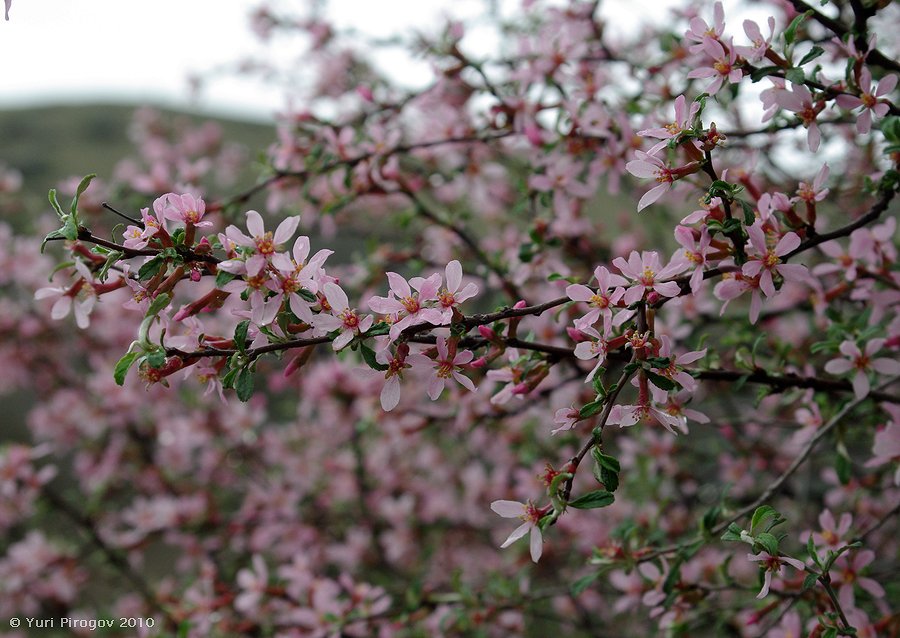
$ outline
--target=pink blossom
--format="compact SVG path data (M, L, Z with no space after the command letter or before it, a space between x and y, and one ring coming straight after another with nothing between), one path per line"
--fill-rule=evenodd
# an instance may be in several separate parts
M462 367L471 362L474 356L471 351L456 352L451 358L445 337L439 336L436 341L438 357L434 360L422 354L410 354L406 359L410 364L433 368L433 374L428 385L428 394L431 400L437 400L443 391L447 380L452 378L469 391L474 392L475 388L474 383L459 371Z
M241 590L235 599L234 604L236 609L245 613L252 613L258 610L259 604L267 589L268 583L268 570L262 556L255 554L252 559L253 569L244 568L238 571L236 578L237 584Z
M869 394L870 384L868 374L872 371L885 375L895 375L900 374L900 362L895 359L884 357L875 358L874 355L884 347L885 339L878 338L868 341L862 351L854 341L846 340L840 344L839 350L845 357L830 360L825 366L825 371L834 375L841 375L855 370L852 382L856 399L861 400Z
M75 261L74 266L79 278L69 287L46 287L38 289L33 296L36 300L52 298L57 298L51 309L51 318L58 320L65 318L73 309L77 326L82 329L88 328L90 324L90 314L97 300L97 296L92 284L93 276L82 261Z
M458 260L451 260L445 268L446 286L440 290L437 296L442 312L442 321L446 324L451 322L453 314L453 308L464 301L477 295L479 290L476 284L471 282L467 284L460 290L463 275L461 265Z
M877 87L873 90L871 73L868 67L863 66L859 75L859 81L860 97L844 94L837 96L836 102L841 108L852 109L862 106L863 108L857 119L856 126L858 134L866 134L870 131L873 117L880 118L884 117L890 111L889 102L885 97L895 90L899 77L894 73L883 78L878 82Z
M798 188L796 197L792 198L790 202L796 202L803 201L810 205L823 200L831 190L823 187L829 175L829 168L826 162L817 174L811 185L801 181Z
M809 90L805 85L792 84L790 91L777 88L773 90L771 106L775 107L779 106L797 114L808 133L808 146L810 151L814 152L818 150L821 138L821 134L816 123L816 118L823 108L818 102L814 104ZM766 112L771 117L774 113L774 108ZM763 121L769 118L764 117Z
M773 574L781 574L782 569L785 564L789 565L800 571L805 571L805 567L804 563L796 559L786 556L773 556L764 551L756 555L750 554L746 555L749 560L761 563L760 568L765 570L764 579L764 583L757 597L759 599L765 598L769 592L772 580Z
M701 44L702 49L712 61L712 65L694 69L687 74L687 78L695 79L713 76L713 80L704 90L713 95L717 93L726 79L733 84L739 83L744 75L737 65L737 54L732 39L728 40L727 45L717 40L708 38Z
M198 227L205 227L212 226L212 222L208 221L201 221L205 213L205 203L203 199L190 194L178 195L174 193L170 193L164 196L168 202L164 209L164 214L165 218L175 221L180 221Z
M236 245L252 248L254 253L246 260L246 272L252 277L257 276L279 249L281 245L288 241L295 232L300 221L300 216L293 216L285 218L278 226L274 234L265 230L264 223L261 216L257 211L252 210L247 212L247 227L251 235L246 235L234 225L229 226L225 232L226 237ZM229 272L233 271L223 267L224 262L218 266Z
M597 357L598 359L597 363L587 376L585 380L586 383L590 382L594 377L598 371L606 362L606 358L608 346L606 338L593 328L589 326L584 326L581 330L584 334L594 338L589 340L580 342L576 346L574 353L577 358L581 360L588 360Z
M747 277L740 273L726 273L722 280L715 287L713 293L716 298L725 301L720 310L720 315L724 314L730 301L741 296L746 292L751 292L751 301L749 311L749 321L754 325L758 319L762 306L762 297L760 293L760 277Z
M748 261L743 265L742 274L748 277L759 277L759 287L767 297L774 296L776 292L773 278L775 274L779 275L786 281L804 282L808 276L806 267L798 264L786 264L782 262L781 258L795 250L802 242L796 233L790 232L786 233L773 248L769 247L761 223L758 221L747 229L750 240L750 244L755 250L755 254L750 255Z
M308 237L300 235L295 242L290 257L285 253L275 253L270 260L275 270L275 277L267 279L267 286L278 294L268 302L280 305L283 298L287 298L291 311L299 318L307 323L312 323L311 303L300 294L303 289L313 294L319 291L319 282L324 276L323 266L325 261L334 251L326 249L319 250L312 258L307 261L310 250L310 242Z
M841 515L839 524L836 522L834 517L829 509L826 509L819 514L818 521L822 531L812 533L812 538L818 547L836 551L841 547L849 542L847 535L852 523L852 514L845 512Z
M659 184L643 195L639 201L637 210L639 212L655 202L666 192L671 189L675 181L675 177L672 171L663 160L656 156L645 153L637 150L635 154L638 159L626 163L626 170L633 175L640 178L654 178Z
M864 465L868 467L876 467L887 464L892 463L897 465L894 477L894 484L900 486L900 406L889 404L883 404L883 408L892 416L891 420L881 429L875 433L872 449L873 457Z
M855 586L857 585L869 594L875 598L882 598L887 594L882 586L875 580L861 575L862 570L874 561L876 557L874 550L862 549L841 555L835 563L835 568L832 572L833 583L838 589L838 599L842 606L847 609L855 607Z
M612 324L612 313L611 306L615 306L624 294L624 287L628 284L627 280L618 275L611 274L605 266L598 266L594 271L594 277L598 284L596 292L586 286L579 284L569 285L566 289L567 296L574 301L587 302L591 308L585 315L575 321L575 326L578 330L591 326L602 317L604 326L604 332L608 332ZM614 287L613 292L609 290Z
M390 293L388 297L371 296L367 304L373 311L386 315L397 315L401 318L392 324L390 331L390 340L396 340L404 328L423 323L429 323L436 326L444 323L442 311L425 305L429 302L437 300L441 279L440 275L436 273L427 278L413 277L408 282L396 272L386 273L390 283Z
M542 553L542 536L539 523L545 512L534 505L530 500L525 503L508 500L497 500L491 503L491 509L500 516L506 518L521 518L524 522L511 533L501 546L501 549L507 547L530 532L530 552L533 562L538 563Z
M655 145L647 151L649 155L654 155L665 146L667 141L687 131L691 130L700 107L700 102L693 101L688 108L686 104L686 99L684 95L679 95L674 102L675 120L662 127L645 129L637 132L637 135L655 138L663 141Z
M330 309L329 313L322 312L312 317L312 323L316 328L325 332L340 331L340 335L333 340L332 346L335 351L340 350L350 342L354 337L366 332L371 328L374 320L371 315L366 315L361 320L355 309L350 308L346 293L336 284L331 282L326 282L322 288Z
M721 2L714 3L714 15L713 24L709 25L702 19L698 17L693 17L689 24L690 28L685 34L685 38L690 41L695 42L688 50L692 53L698 53L703 50L703 46L707 40L718 40L724 32L725 25L724 18L724 10Z
M574 407L570 407L557 410L554 415L553 423L558 426L550 431L552 436L561 431L567 431L573 429L577 423L581 419L579 410Z
M687 264L682 261L673 260L663 268L658 252L652 251L645 251L639 254L633 250L627 261L621 257L616 258L613 263L625 277L632 281L633 285L626 291L623 297L625 303L629 305L643 299L645 294L654 291L664 297L675 297L680 293L680 285L673 281L659 281L675 276L684 270Z
M738 46L737 49L740 54L745 57L748 61L753 63L761 61L769 50L771 41L774 35L775 23L774 17L768 16L767 21L770 33L768 37L764 38L757 23L747 19L743 23L743 28L746 35L751 40L751 46Z
M683 431L684 423L681 419L666 412L646 401L642 403L630 405L617 404L611 409L607 424L618 425L622 428L631 426L639 422L657 422L661 424L674 434L678 434L678 430Z
M708 255L711 251L711 238L706 226L701 227L698 239L693 231L685 226L677 226L674 233L676 241L684 248L683 256L689 268L693 266L694 270L691 276L690 283L692 293L697 294L703 283L704 266L708 263Z

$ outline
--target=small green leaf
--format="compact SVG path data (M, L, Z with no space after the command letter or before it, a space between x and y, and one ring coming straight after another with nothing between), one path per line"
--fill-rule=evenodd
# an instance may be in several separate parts
M759 82L760 80L781 70L781 68L773 65L759 68L753 71L750 75L751 81L754 83Z
M602 367L602 366L595 370L595 375L592 380L592 386L596 394L603 396L607 395L607 391L604 387L602 378L606 368Z
M375 351L364 343L360 343L360 352L364 360L369 367L375 370L382 371L388 371L389 366L378 362L377 360Z
M619 474L608 469L606 467L600 466L599 473L601 482L607 491L614 492L618 489L619 483Z
M579 416L583 419L588 418L595 415L603 409L604 403L602 399L600 400L596 400L585 405L581 408L579 412Z
M58 201L56 189L50 189L48 193L48 198L51 205L61 220L65 221L68 216L62 209Z
M247 402L253 393L254 387L254 375L248 366L241 369L236 378L235 383L235 387L239 400L243 402Z
M808 538L806 549L809 556L814 562L816 565L821 566L821 562L817 552L815 546L812 535L811 534Z
M815 44L810 51L803 57L799 63L799 66L802 66L822 55L825 52L823 48Z
M668 378L650 371L645 371L646 375L651 382L662 390L669 391L676 388L676 383Z
M575 500L569 502L568 505L577 509L595 509L610 506L614 501L614 495L608 491L602 490L596 490L583 495Z
M133 352L129 352L120 359L116 364L114 370L114 379L117 385L122 386L128 371L138 357L140 353Z
M102 282L108 278L108 273L111 267L117 262L124 257L124 253L121 251L111 251L107 256L106 260L97 274L97 278Z
M154 298L149 307L145 316L154 316L158 314L168 306L172 298L171 293L163 293Z
M761 546L768 554L774 557L779 555L778 545L779 546L778 539L772 534L768 532L763 532L755 536L755 542Z
M233 338L236 349L243 353L246 349L246 344L250 321L248 320L243 320L236 325Z
M73 216L77 216L77 207L79 199L88 187L93 179L96 177L96 174L89 174L82 179L78 186L74 197L71 203L70 211Z
M573 596L577 596L584 592L584 591L599 578L600 571L592 573L580 578L571 585L571 592Z
M795 17L784 32L784 40L787 45L793 44L796 36L796 32L800 25L814 13L811 9Z
M157 256L143 263L138 270L138 280L143 281L147 280L157 275L165 263L165 259L160 256Z
M799 85L803 84L805 82L806 78L804 70L801 68L796 67L789 69L785 73L785 79L786 79L794 84Z
M237 275L230 273L220 269L217 273L215 281L215 286L217 289L221 289L231 281L235 279Z
M611 471L617 473L621 472L620 464L616 458L612 456L604 454L596 445L591 451L592 455L599 465L606 468Z
M66 238L63 233L62 229L57 229L47 234L43 240L40 249L41 253L43 253L47 242L53 240L57 240Z
M780 517L779 513L772 507L768 505L764 505L757 508L752 515L750 531L751 534L756 534L759 528L767 519L772 518L776 519Z
M838 453L835 462L835 470L841 484L845 486L849 484L852 477L852 461L843 454Z
M734 542L742 540L742 534L744 530L739 526L733 522L728 525L726 530L721 537L721 540L729 542Z
M802 591L806 591L814 587L818 579L818 575L814 573L808 573L804 579L802 587Z

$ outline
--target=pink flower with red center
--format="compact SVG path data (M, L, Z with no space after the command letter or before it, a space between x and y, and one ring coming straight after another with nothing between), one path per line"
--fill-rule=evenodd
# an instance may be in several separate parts
M691 276L690 283L692 293L696 294L701 288L703 281L704 266L708 263L708 255L711 245L711 238L705 225L699 230L699 238L697 232L684 226L678 226L674 233L675 238L684 249L683 255L687 268L693 268L694 270Z
M740 46L736 47L738 52L750 62L758 62L764 58L770 47L771 41L774 35L775 21L774 17L769 16L767 22L770 32L767 38L763 37L759 26L756 22L749 20L743 21L743 28L746 35L751 40L751 46Z
M676 383L692 394L697 388L697 381L688 373L684 371L683 366L694 362L706 356L707 349L688 352L677 356L672 353L671 340L666 334L659 337L661 344L658 356L667 358L671 361L666 368L654 368L656 373ZM661 404L667 400L667 392L657 387L650 381L651 389L654 393L654 399Z
M627 280L619 275L611 274L605 266L598 266L594 271L594 277L598 284L596 291L582 284L570 284L566 289L567 296L574 301L585 302L592 308L584 315L575 321L575 327L580 330L591 326L601 318L603 318L604 332L609 332L613 319L611 307L615 306L625 293L623 286L628 284Z
M476 284L471 282L467 284L460 290L463 275L461 265L458 260L451 260L445 268L446 286L439 291L437 297L442 313L443 323L451 323L453 312L453 308L464 301L477 295L479 290Z
M762 306L762 297L760 293L760 276L749 277L739 273L725 273L722 280L715 287L713 293L716 298L725 301L720 310L720 315L724 314L730 301L742 295L747 292L751 292L751 299L749 311L749 317L751 324L755 324L758 319Z
M410 354L406 361L414 365L433 368L433 375L429 382L427 391L431 400L437 400L443 391L447 380L453 379L468 390L474 392L476 388L473 381L459 372L463 366L471 362L475 355L470 351L457 352L454 343L452 356L445 337L439 336L436 341L437 353L437 359L432 359L423 354Z
M167 200L167 205L164 210L165 218L170 220L183 222L198 227L205 227L212 226L212 222L206 221L201 221L205 213L205 203L203 199L189 194L178 195L174 193L170 193L164 196Z
M659 184L643 195L639 201L637 210L639 212L655 202L666 192L671 189L675 179L673 172L663 160L656 156L640 151L635 152L637 159L626 163L626 170L633 175L640 178L654 178Z
M768 98L769 102L766 114L763 118L763 122L772 117L779 106L797 114L808 133L808 146L811 152L817 152L821 139L821 135L816 122L817 115L824 109L824 103L818 101L814 104L809 90L805 85L792 84L790 92L783 88L770 89L772 93L763 92Z
M580 411L574 407L562 408L556 411L554 417L553 422L557 427L551 430L551 435L554 435L561 431L567 431L573 429L577 423L581 420Z
M654 251L645 251L639 254L633 250L627 261L621 257L616 258L613 263L627 279L633 282L632 286L628 288L623 296L624 302L629 305L643 299L646 293L655 292L664 297L676 297L680 291L679 283L664 280L677 275L685 269L687 265L682 261L673 260L663 268L658 253Z
M825 371L834 375L839 375L854 371L852 382L855 396L859 401L866 397L870 391L869 373L873 371L885 375L895 375L900 374L900 362L892 358L873 356L882 349L885 343L885 339L871 339L862 350L854 341L846 340L840 344L839 350L846 358L835 358L825 364Z
M847 535L852 523L852 514L846 512L842 514L838 523L829 509L826 509L819 514L818 520L821 527L821 532L813 532L812 537L817 547L823 548L836 551L841 547L849 542Z
M805 567L804 563L796 559L786 556L773 556L764 551L756 555L750 554L747 555L748 559L760 563L760 568L765 570L764 579L764 583L757 597L759 599L765 598L768 595L772 581L773 574L781 574L784 564L789 565L800 571L805 571Z
M400 382L404 369L412 367L405 362L410 350L407 344L401 344L395 354L391 355L390 350L386 348L377 352L376 360L383 365L387 365L388 369L384 372L385 383L380 394L380 402L383 410L388 412L394 409L399 403L401 392Z
M836 103L841 107L847 109L863 108L858 117L856 125L858 134L866 134L870 131L873 117L880 118L884 117L890 110L889 101L884 98L895 90L899 77L894 73L883 78L878 82L877 86L873 91L871 71L863 65L859 75L859 85L860 93L859 97L844 94L837 96Z
M165 218L164 214L165 202L165 196L155 199L153 206L154 214L150 213L149 208L141 208L142 226L129 225L123 234L124 238L123 246L139 250L147 246L151 238L158 235L161 231L165 233Z
M576 346L574 353L577 358L581 360L588 360L594 358L598 358L598 362L586 377L585 382L588 383L593 379L600 367L605 364L608 347L607 339L591 326L584 326L581 330L584 334L594 338L589 340L580 342Z
M678 434L678 431L684 431L684 423L682 419L672 415L665 411L660 409L648 400L637 404L628 405L618 404L611 409L607 423L611 425L619 425L620 428L629 427L639 422L652 423L657 422L661 424L674 434Z
M748 277L759 277L759 287L768 298L775 295L774 275L779 275L786 281L802 282L808 280L808 272L805 266L797 264L786 264L782 262L781 258L795 250L800 245L801 241L797 233L789 232L782 237L774 247L770 247L761 223L758 221L747 229L751 245L756 251L742 267L742 274Z
M257 554L252 557L252 569L240 569L236 576L237 584L242 591L236 596L234 603L235 608L244 613L254 612L258 609L260 601L267 591L268 583L268 569L262 557Z
M33 297L38 300L57 297L51 309L51 318L55 320L64 319L73 309L77 326L82 329L88 328L90 324L90 314L97 300L97 295L92 283L93 276L82 261L75 261L74 266L79 278L69 287L45 287L37 290Z
M873 458L866 462L865 467L878 467L882 465L893 463L897 466L894 475L894 484L900 486L900 406L891 404L882 404L882 408L891 415L891 421L877 431L874 437L872 449Z
M246 271L251 276L255 276L263 270L281 246L291 238L296 231L300 221L300 216L293 216L285 218L278 226L274 234L265 230L264 223L261 216L257 211L252 210L247 212L247 227L251 236L245 234L232 224L225 231L226 237L236 245L254 249L252 254L246 261ZM224 262L218 266L229 272L233 271L223 267Z
M690 29L685 32L685 39L696 43L689 47L690 53L700 53L703 49L703 45L708 39L718 40L723 35L725 26L724 17L724 10L721 2L714 3L714 16L713 25L708 25L701 17L693 17L689 22Z
M390 283L390 293L388 297L373 296L369 298L368 305L372 310L384 315L397 315L402 318L392 324L389 335L392 341L398 338L402 330L409 326L426 323L437 326L444 324L442 311L424 304L437 300L441 279L440 275L436 273L427 278L413 277L408 282L399 274L392 272L386 273Z
M276 293L276 297L269 301L279 303L286 297L291 311L304 322L311 323L313 318L311 307L314 303L303 297L300 293L304 290L315 295L319 290L319 282L324 276L323 263L334 252L327 249L320 250L307 262L310 249L309 237L299 236L294 244L291 257L285 253L276 253L271 261L275 271L275 277L269 279L267 286Z
M839 557L835 563L835 568L832 572L833 583L838 589L838 599L843 607L849 609L855 607L855 586L858 586L875 598L883 598L886 593L882 586L877 581L861 575L862 570L876 559L876 553L871 550L865 549L844 554Z
M706 38L700 47L712 61L711 66L697 68L688 73L687 77L691 79L713 77L713 81L704 90L713 95L718 92L725 80L733 84L739 83L743 76L742 70L737 65L737 52L730 37L726 45L717 40Z
M804 182L800 183L795 197L789 201L796 202L802 201L810 205L823 200L831 190L823 187L828 177L830 170L826 162L822 167L811 184Z
M638 130L637 135L663 140L647 150L649 155L654 155L666 145L667 141L683 133L692 129L694 121L700 107L700 102L692 102L688 108L685 95L679 95L674 102L675 120L661 127Z
M530 533L530 554L533 562L538 563L542 553L542 535L539 525L540 520L549 510L549 506L542 508L537 508L531 500L524 503L508 500L497 500L491 503L491 509L500 516L506 518L518 518L525 521L511 533L501 546L501 550L507 547L517 540Z
M330 313L323 312L316 315L312 318L312 324L318 329L327 333L338 329L340 333L332 343L333 350L337 351L344 347L355 337L369 330L374 321L372 315L366 315L361 319L355 309L350 309L347 295L336 283L326 282L323 286L323 291L330 309Z

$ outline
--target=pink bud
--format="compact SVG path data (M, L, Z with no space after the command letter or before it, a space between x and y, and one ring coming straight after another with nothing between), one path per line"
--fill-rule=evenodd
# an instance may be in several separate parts
M590 340L590 337L584 333L574 327L568 326L566 329L567 333L572 340L578 343Z
M468 363L470 367L478 369L484 367L487 363L486 357L480 357Z
M523 131L531 144L538 147L542 146L543 142L540 128L534 122L530 122L524 126Z
M482 337L490 341L496 340L497 336L494 330L490 327L483 325L478 326L478 330Z
M521 309L527 307L527 302L524 300L520 300L512 307L516 309Z
M647 295L646 301L649 305L653 305L660 301L661 297L659 293L652 289Z
M363 85L359 85L355 88L358 95L368 102L374 102L374 96L372 91L370 87Z
M518 395L523 395L528 394L531 390L530 385L526 382L521 382L514 387L511 394Z

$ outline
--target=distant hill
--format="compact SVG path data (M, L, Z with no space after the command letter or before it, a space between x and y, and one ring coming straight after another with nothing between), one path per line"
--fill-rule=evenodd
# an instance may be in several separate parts
M19 169L23 173L25 195L45 199L47 190L67 177L93 172L107 179L116 162L127 155L134 155L135 149L127 134L134 110L139 106L99 104L80 105L51 106L0 111L0 162ZM275 136L273 127L254 123L183 113L160 108L160 112L172 117L185 117L198 121L214 121L223 126L224 140L243 144L252 152L262 149L272 142Z

